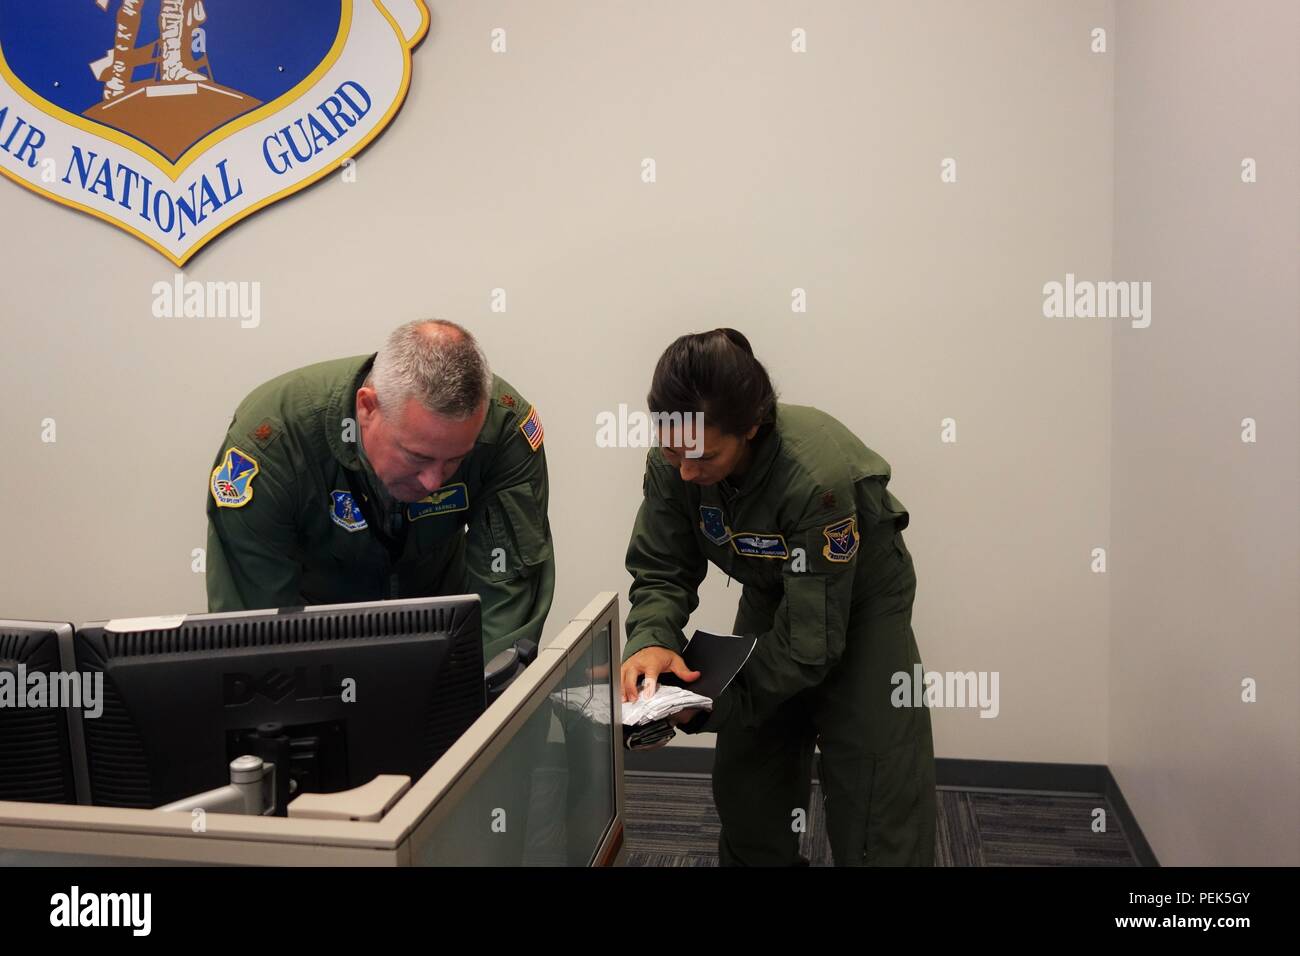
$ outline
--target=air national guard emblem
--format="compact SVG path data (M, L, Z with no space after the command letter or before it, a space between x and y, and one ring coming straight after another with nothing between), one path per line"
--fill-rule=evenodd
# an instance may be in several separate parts
M212 472L210 486L211 493L215 502L218 507L240 508L253 499L252 480L259 471L259 465L254 458L236 447L231 447L226 452L221 464Z
M331 494L331 519L339 526L350 532L365 530L367 524L359 506L355 501L351 493L340 490L333 490Z
M113 224L143 240L179 266L222 231L260 209L333 172L381 133L404 101L411 77L411 51L427 32L430 14L421 0L0 0L0 173L35 192Z
M856 517L851 517L827 526L822 530L827 542L823 549L823 554L829 561L843 563L852 560L858 549L859 541L856 525Z
M788 551L784 537L779 534L767 535L763 534L742 532L732 536L731 543L736 552L745 556L775 559L784 559L788 557Z
M714 506L701 505L699 510L701 517L700 527L705 537L714 544L721 546L726 544L731 538L731 532L725 527L725 519L721 508Z
M467 484L457 483L438 490L422 499L407 506L407 518L412 521L426 517L467 510L469 506Z

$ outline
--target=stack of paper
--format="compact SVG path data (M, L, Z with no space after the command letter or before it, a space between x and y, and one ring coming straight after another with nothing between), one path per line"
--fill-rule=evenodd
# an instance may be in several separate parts
M687 708L701 708L711 711L713 703L711 699L682 688L660 684L654 687L653 693L647 694L645 687L635 702L623 704L622 722L626 726L638 726L660 720Z

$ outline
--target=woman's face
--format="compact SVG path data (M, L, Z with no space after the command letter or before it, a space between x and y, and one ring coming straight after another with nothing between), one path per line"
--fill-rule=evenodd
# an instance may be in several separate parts
M683 436L664 428L659 429L660 451L665 462L679 471L682 480L705 486L713 485L731 475L748 463L748 442L758 431L758 426L754 426L744 435L728 435L713 426L705 425L702 441L683 444Z

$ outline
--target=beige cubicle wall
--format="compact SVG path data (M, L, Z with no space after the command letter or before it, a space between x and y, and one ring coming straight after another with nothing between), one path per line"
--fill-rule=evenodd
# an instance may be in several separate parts
M377 822L320 820L207 813L200 833L190 813L0 801L0 862L9 865L120 865L124 864L370 866L506 865L616 865L623 852L623 769L620 700L615 679L619 657L618 595L604 591L589 603L440 759Z

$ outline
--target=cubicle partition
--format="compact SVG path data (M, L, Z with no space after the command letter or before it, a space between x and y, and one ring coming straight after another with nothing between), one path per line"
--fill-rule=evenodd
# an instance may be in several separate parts
M453 865L525 866L530 865L609 866L620 862L623 837L623 770L620 697L618 692L619 622L617 594L608 591L597 596L538 656L446 753L375 821L285 818L216 813L198 814L54 804L0 802L0 865L197 864L426 866Z

